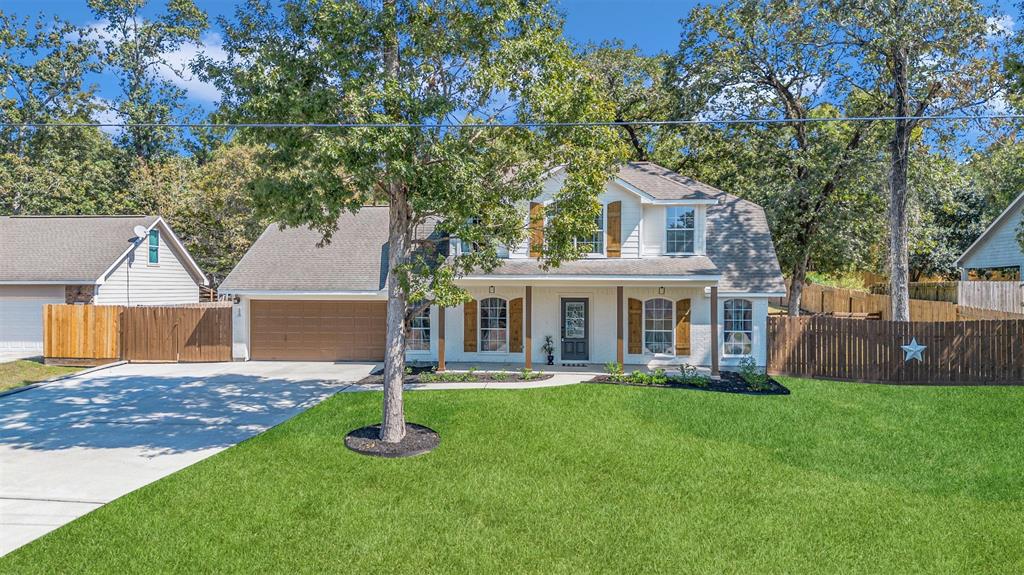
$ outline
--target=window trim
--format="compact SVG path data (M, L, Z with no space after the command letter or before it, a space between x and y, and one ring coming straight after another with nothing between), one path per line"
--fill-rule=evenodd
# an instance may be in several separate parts
M607 250L608 246L607 235L607 222L608 212L607 210L608 202L601 202L601 218L602 222L600 232L602 236L601 242L602 246L601 252L590 252L583 254L581 259L598 259L607 258ZM547 209L557 203L553 199L542 203L545 209L543 224L545 227L549 225L550 221ZM579 238L573 238L573 245L579 247Z
M149 230L148 235L147 266L159 267L160 263L159 251L160 245L160 239L159 230L155 228ZM156 258L154 262L154 253Z
M419 313L426 316L426 327L419 326L415 326L410 323L406 337L407 343L407 351L411 353L428 353L432 351L433 345L431 334L433 326L431 311L432 306L428 306ZM409 341L409 335L414 331L423 331L426 330L426 338L427 348L417 348L413 349L408 346Z
M722 345L721 350L723 358L740 358L754 355L754 302L746 298L738 297L736 298L729 298L722 301ZM726 303L735 301L739 301L747 303L750 307L751 316L750 323L750 331L738 330L726 330ZM728 343L728 339L727 335L730 331L738 333L748 333L750 342L750 351L747 353L736 354L726 353Z
M676 302L666 297L657 296L644 299L643 304L641 320L643 323L642 335L643 355L648 356L666 356L675 357L675 344L676 332L674 323ZM661 300L669 303L670 315L670 323L671 327L669 331L671 338L668 352L653 352L648 349L647 344L647 316L648 304L656 300ZM651 330L653 331L662 332L667 330Z
M696 255L698 252L698 236L697 232L698 224L698 211L695 206L677 205L666 206L663 230L663 251L665 255ZM693 228L670 228L676 231L692 231L693 235L693 250L688 252L678 251L669 251L669 214L672 209L690 210L693 214Z
M607 258L607 209L608 203L601 203L601 227L599 231L601 238L601 252L589 252L583 255L583 259L594 259ZM579 243L579 239L574 237L574 245L578 247Z
M496 354L509 354L509 338L510 334L509 315L509 299L496 295L488 295L488 297L479 300L477 315L477 334L478 348L477 353ZM484 350L482 333L485 328L482 326L484 302L493 299L503 301L505 313L505 325L504 349L500 350ZM499 328L487 328L486 329L495 331Z

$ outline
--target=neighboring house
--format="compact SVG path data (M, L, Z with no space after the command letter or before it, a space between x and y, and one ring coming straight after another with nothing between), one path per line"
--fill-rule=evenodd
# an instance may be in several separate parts
M1001 276L1020 280L1024 278L1021 274L1024 269L1024 254L1016 236L1018 227L1021 223L1024 206L1024 193L1022 193L990 224L982 234L960 257L956 262L958 267L962 268L962 280L969 280L972 270L976 276L983 276L986 271L999 271Z
M162 217L151 216L0 216L0 352L41 353L43 343L42 306L49 303L140 305L184 304L199 302L199 286L207 283L205 276ZM137 237L134 231L137 225L145 229L144 238Z
M748 354L764 366L768 298L784 296L785 288L764 212L761 207L650 163L627 163L604 188L598 234L584 240L592 255L543 271L528 241L503 251L503 264L492 273L469 275L459 280L474 300L465 305L440 311L435 306L413 321L408 338L409 359L538 365L544 362L541 348L545 336L552 336L558 363L599 363L619 361L625 364L729 366ZM220 292L234 296L234 358L245 360L381 360L384 352L388 207L364 207L357 215L343 215L331 243L319 249L320 233L309 229L269 227L220 286ZM557 169L545 182L542 195L528 209L540 215L564 181L564 172ZM452 237L449 250L469 249ZM427 236L434 230L417 230Z

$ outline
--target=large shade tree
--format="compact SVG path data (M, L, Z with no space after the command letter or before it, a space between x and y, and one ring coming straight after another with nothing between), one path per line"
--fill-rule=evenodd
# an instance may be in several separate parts
M864 210L873 206L872 190L862 184L863 173L877 155L873 122L833 123L815 121L844 115L871 116L876 110L859 91L840 81L846 70L847 52L838 41L838 31L818 1L734 0L717 7L697 7L684 19L682 36L669 79L675 93L680 116L694 114L705 119L777 118L786 122L766 125L739 124L716 131L705 128L702 138L686 145L706 157L701 162L719 164L708 177L714 181L728 180L729 187L767 206L779 255L791 279L789 314L799 315L802 288L813 253L832 258L829 238L860 236Z
M875 99L876 103L897 119L889 124L889 164L887 185L889 193L889 247L890 287L893 319L909 322L909 181L912 145L915 133L935 126L924 121L924 117L959 112L977 113L988 111L988 104L1001 93L1003 81L1001 65L1006 36L997 14L985 11L977 0L836 0L826 3L830 17L840 26L842 44L849 47L856 62L847 81Z
M255 185L254 200L257 208L288 226L309 225L321 231L328 242L341 212L356 212L370 200L384 200L390 207L387 292L388 296L382 441L397 442L405 435L402 390L407 323L426 305L454 306L467 299L454 280L471 269L491 269L498 264L498 246L524 242L529 231L525 205L540 192L543 173L557 165L567 166L567 182L556 198L559 208L545 221L544 262L550 264L579 255L572 238L596 231L597 196L614 165L618 139L611 128L551 127L484 128L463 126L510 120L544 122L612 119L612 113L563 39L560 17L549 3L508 0L415 1L295 0L276 6L254 0L238 10L235 21L222 21L227 59L224 63L205 62L206 73L224 92L223 110L239 121L260 122L411 124L419 127L325 128L266 128L241 132L242 139L267 146L260 159L265 169ZM477 249L457 257L445 255L445 246L414 231L430 219L440 231L470 241Z

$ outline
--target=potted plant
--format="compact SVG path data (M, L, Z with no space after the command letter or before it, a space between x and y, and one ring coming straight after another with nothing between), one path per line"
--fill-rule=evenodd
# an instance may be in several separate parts
M548 335L544 337L544 342L542 346L542 350L546 355L547 361L547 365L553 365L554 361L554 351L553 340L552 336Z

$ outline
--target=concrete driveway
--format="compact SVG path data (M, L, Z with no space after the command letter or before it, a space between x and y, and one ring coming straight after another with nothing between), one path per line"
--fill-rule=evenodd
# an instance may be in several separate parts
M125 364L0 398L0 556L122 495L201 460L284 421L367 375L374 364L350 364L273 362L203 364Z

